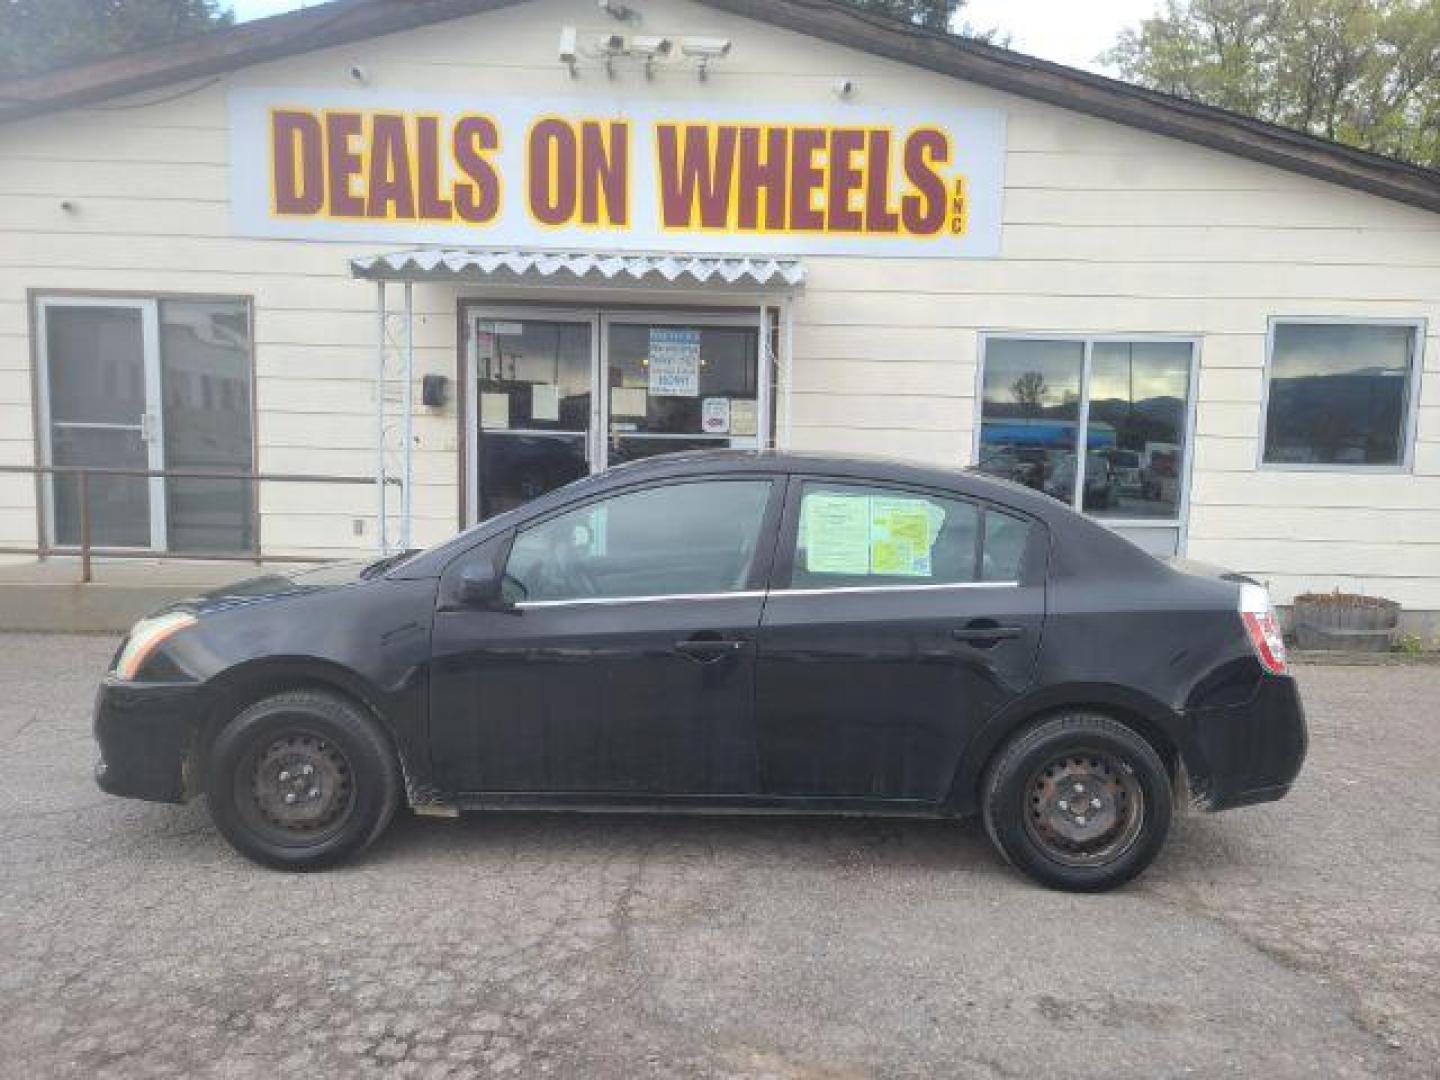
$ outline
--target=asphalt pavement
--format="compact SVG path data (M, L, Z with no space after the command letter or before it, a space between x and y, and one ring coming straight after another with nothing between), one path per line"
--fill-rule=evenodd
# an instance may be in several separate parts
M1164 855L1140 881L1115 894L1082 897L1046 892L1004 868L976 823L523 815L425 821L404 815L359 863L327 873L297 876L259 869L231 852L212 828L202 804L173 808L105 797L91 781L90 701L113 639L0 634L0 1076L7 1077L703 1077L1436 1077L1440 1048L1440 667L1301 668L1312 728L1311 758L1295 792L1281 803L1183 821Z

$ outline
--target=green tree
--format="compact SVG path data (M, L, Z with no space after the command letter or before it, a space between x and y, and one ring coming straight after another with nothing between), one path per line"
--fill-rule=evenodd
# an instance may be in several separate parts
M1167 0L1164 11L1122 34L1114 47L1101 57L1128 79L1145 86L1250 115L1274 123L1432 167L1440 167L1440 0Z
M1009 38L994 28L980 29L961 19L960 15L969 0L847 0L858 7L900 19L932 29L950 32L997 44L1007 44Z
M165 44L233 21L231 12L217 0L0 0L0 79L12 78L143 48Z

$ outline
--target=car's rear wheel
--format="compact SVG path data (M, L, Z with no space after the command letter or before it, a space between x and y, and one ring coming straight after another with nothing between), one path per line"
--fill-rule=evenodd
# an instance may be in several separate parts
M1167 770L1154 748L1136 731L1105 715L1078 711L1051 718L1021 732L1000 751L985 777L981 806L987 831L1000 853L1017 868L1046 886L1073 891L1104 891L1131 880L1153 862L1168 834L1173 808L1173 789Z
M320 868L353 856L373 841L390 821L399 802L400 782L394 754L383 732L364 709L338 695L310 690L281 693L252 704L228 723L215 739L208 762L207 797L215 825L236 849L255 861L273 867L298 870Z

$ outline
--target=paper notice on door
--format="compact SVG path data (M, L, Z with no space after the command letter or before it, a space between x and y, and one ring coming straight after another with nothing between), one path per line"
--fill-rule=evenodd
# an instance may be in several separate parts
M722 397L702 398L702 410L701 423L702 431L707 434L727 434L730 430L731 422L730 399Z
M510 399L507 393L481 393L481 428L488 430L501 430L510 428Z
M803 507L803 522L806 552L806 570L815 573L862 575L869 573L871 529L869 499L862 497L825 494L814 494L806 497Z
M531 418L536 421L558 421L560 403L559 388L556 384L536 383L532 385Z
M701 351L701 335L698 329L652 327L649 332L648 369L648 388L651 396L699 397L699 374Z
M647 392L645 388L613 387L610 393L610 414L615 417L645 417L648 409Z
M752 399L730 399L729 410L730 433L737 436L755 436L757 432L757 414L756 401Z

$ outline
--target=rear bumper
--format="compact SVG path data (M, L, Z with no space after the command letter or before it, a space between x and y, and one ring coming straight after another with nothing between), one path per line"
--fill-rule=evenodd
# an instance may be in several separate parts
M96 783L108 794L171 803L184 802L195 789L186 773L190 747L202 712L200 687L193 685L123 683L107 677L97 693L93 730L100 754L95 770Z
M1201 708L1186 714L1181 751L1195 806L1204 811L1217 811L1280 799L1289 791L1304 762L1308 747L1307 725L1296 682L1290 676L1263 675L1248 701L1236 705Z

